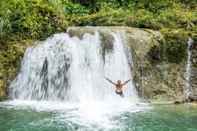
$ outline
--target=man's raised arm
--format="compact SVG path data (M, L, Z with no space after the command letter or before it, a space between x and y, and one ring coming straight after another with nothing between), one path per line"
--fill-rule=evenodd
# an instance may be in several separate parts
M105 77L105 79L109 82L114 85L116 85L116 83L115 83L111 80L109 78Z
M130 80L131 82L131 79L130 79L126 81L121 85L126 85Z

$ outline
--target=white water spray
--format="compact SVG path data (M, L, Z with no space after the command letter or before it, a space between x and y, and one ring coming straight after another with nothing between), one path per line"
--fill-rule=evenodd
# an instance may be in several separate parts
M192 88L190 84L191 70L191 56L192 54L191 49L193 42L193 41L190 37L187 43L188 44L187 49L187 55L188 55L187 59L186 72L186 77L185 75L186 79L185 92L185 96L187 100L190 95L191 95L192 91Z
M70 101L83 101L96 99L103 100L110 97L118 98L118 96L114 93L114 89L111 84L106 81L104 77L108 77L114 81L116 81L119 79L124 81L128 79L132 79L131 72L128 60L126 56L125 50L122 38L120 33L112 33L113 39L114 37L113 48L110 52L105 52L105 61L103 60L102 51L102 45L99 33L95 31L95 35L85 34L81 40L76 37L70 37L67 33L58 34L35 47L28 48L25 54L22 64L22 68L17 77L12 83L10 87L11 91L10 95L14 99L31 100ZM132 97L133 99L137 98L136 92L132 82L127 85L124 91L127 98L128 97Z
M34 106L34 109L54 110L63 109L66 113L61 113L61 117L67 119L68 115L76 117L68 118L71 121L76 123L87 122L87 123L92 122L99 124L103 126L110 125L110 118L116 114L118 115L122 112L129 111L138 111L142 109L135 104L139 102L136 91L134 87L133 81L129 82L124 89L125 98L122 98L115 93L113 85L105 80L105 76L115 82L119 79L123 81L128 79L132 79L131 64L128 64L132 62L131 58L131 54L128 54L126 44L124 44L124 33L116 32L109 33L113 38L113 48L107 51L102 48L102 42L100 33L95 30L94 35L90 34L84 34L82 38L74 37L70 37L68 33L57 34L36 46L27 49L23 58L21 70L15 80L10 84L10 97L15 100L10 103L13 105L23 105Z

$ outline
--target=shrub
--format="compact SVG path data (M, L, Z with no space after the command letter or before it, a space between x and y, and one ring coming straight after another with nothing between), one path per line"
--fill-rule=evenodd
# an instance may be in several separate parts
M27 0L5 0L0 2L1 30L1 35L5 36L9 34L14 34L21 33L27 36L34 38L41 38L47 35L47 36L57 31L63 30L62 29L67 24L64 20L64 15L62 15L61 11L57 10L57 7L50 3L45 1L46 0L31 0L33 1Z

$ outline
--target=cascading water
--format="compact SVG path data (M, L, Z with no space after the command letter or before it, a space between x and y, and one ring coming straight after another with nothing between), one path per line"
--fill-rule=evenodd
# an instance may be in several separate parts
M112 116L120 114L122 112L128 111L135 112L142 109L135 103L139 102L137 94L132 81L127 84L124 89L125 98L122 98L116 94L113 85L104 79L107 77L115 82L119 79L123 81L130 79L132 79L132 74L130 65L132 65L132 58L124 41L124 32L114 32L108 33L113 37L111 49L104 49L100 31L94 31L94 34L85 33L81 39L77 37L72 37L67 33L57 34L43 42L38 44L34 47L28 48L25 53L22 63L21 62L22 67L17 77L10 85L10 97L15 100L11 103L15 105L34 105L34 109L55 110L62 108L66 113L59 113L61 114L59 119L66 119L75 123L82 124L82 123L87 124L86 122L95 123L105 126L116 124L113 122L111 123Z
M36 100L51 100L55 101L60 100L71 101L78 101L90 99L104 99L108 97L117 97L111 84L106 81L104 77L108 77L114 81L119 80L117 79L123 80L132 79L131 72L126 55L121 33L112 33L114 40L113 44L113 48L105 54L105 61L103 60L102 51L102 45L98 31L93 35L85 34L81 40L76 37L71 37L67 34L58 34L35 47L29 48L26 52L22 63L22 67L20 72L17 77L12 83L10 87L11 91L10 95L13 99ZM131 96L129 97L137 98L136 92L132 82L127 85L128 87L124 90L126 97Z
M187 55L188 55L187 59L186 70L186 74L185 79L186 77L185 93L185 98L188 99L192 92L192 88L190 84L191 69L191 56L192 54L191 49L193 42L193 41L190 37L187 43L188 47L187 45Z

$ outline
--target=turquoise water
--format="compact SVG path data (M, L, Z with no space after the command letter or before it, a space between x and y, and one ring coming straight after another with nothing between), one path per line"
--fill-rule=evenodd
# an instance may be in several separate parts
M138 112L133 113L129 112L125 112L115 116L110 119L116 125L109 128L101 127L95 124L85 124L73 122L72 120L75 116L69 115L71 116L62 117L62 114L67 114L68 111L60 112L55 110L51 111L39 111L32 108L22 108L14 107L0 106L0 131L78 131L136 131L197 131L197 107L190 105L157 105L150 109Z

